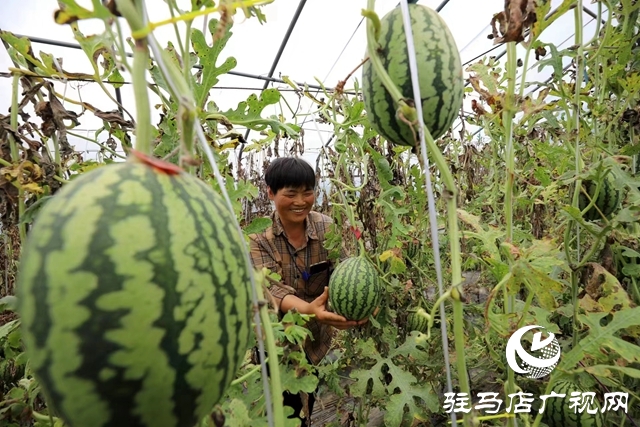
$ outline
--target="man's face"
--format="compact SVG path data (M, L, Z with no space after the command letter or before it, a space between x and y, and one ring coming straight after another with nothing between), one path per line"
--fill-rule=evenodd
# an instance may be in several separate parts
M282 221L290 223L302 223L310 212L315 201L315 193L313 189L285 187L279 190L275 195L269 187L268 192L269 199L275 203L275 207Z

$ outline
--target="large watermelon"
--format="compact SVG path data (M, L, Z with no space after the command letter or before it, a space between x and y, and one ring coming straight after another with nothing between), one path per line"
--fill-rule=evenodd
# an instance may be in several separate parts
M329 301L331 309L348 320L354 320L358 321L368 317L375 309L379 301L381 292L381 284L376 270L369 260L362 256L355 256L341 261L332 274L329 283Z
M243 242L234 225L234 219L220 197L207 185L186 173L129 160L123 163L108 165L84 174L63 187L41 210L27 238L20 264L17 293L26 352L36 376L56 411L70 427L142 426L165 427L192 427L212 410L234 377L247 349L250 335L250 271L243 254Z
M593 206L582 216L587 221L594 221L602 219L600 212L607 218L618 208L621 196L620 192L616 187L613 178L611 174L607 174L607 176L603 179L596 199ZM581 183L584 189L592 199L595 195L596 187L596 182L592 180L586 180ZM590 202L586 196L581 190L579 197L579 207L581 211L587 208Z
M597 409L595 414L588 413L586 409L582 411L578 410L583 404L581 395L578 395L577 408L571 401L572 397L572 392L578 392L582 393L589 390L584 390L576 384L567 380L563 380L555 383L552 389L556 394L564 394L564 397L550 397L546 400L542 420L546 424L550 427L604 427L604 422L603 415L596 395L594 396L593 403L589 405L591 409Z
M454 39L448 27L438 13L428 7L417 4L409 4L413 37L415 46L424 123L434 139L441 137L450 127L461 109L464 86L462 66L459 52ZM363 66L362 91L368 117L374 129L392 143L401 145L412 146L416 145L411 128L396 116L397 106L372 66L371 61L367 61ZM401 8L397 6L382 18L378 52L367 52L367 55L375 54L380 56L384 68L400 91L404 98L414 100L413 89Z

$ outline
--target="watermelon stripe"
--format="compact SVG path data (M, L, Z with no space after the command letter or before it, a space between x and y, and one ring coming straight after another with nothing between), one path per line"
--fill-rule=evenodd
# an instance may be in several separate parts
M426 6L409 4L411 23L416 50L416 58L419 69L420 88L424 122L434 139L441 137L451 126L461 106L464 91L462 66L458 50L453 37L446 24L439 14ZM369 121L376 131L394 144L414 146L416 142L409 126L397 118L395 102L378 77L368 61L363 67L363 79L362 90ZM383 66L406 100L414 98L401 8L396 7L382 18L379 42L380 48L378 52L369 52L370 56L378 54Z
M176 372L169 362L170 355L158 351L164 337L171 336L171 321L160 327L155 322L166 312L163 303L176 276L168 250L172 242L165 224L168 220L162 198L156 173L150 168L126 168L121 172L122 182L114 188L110 197L97 201L104 211L111 214L98 217L97 234L92 241L88 257L78 270L92 275L99 283L99 288L82 302L83 306L90 307L91 317L77 330L79 337L86 336L96 330L102 330L105 338L96 344L85 340L79 351L86 357L76 375L91 381L104 401L110 403L110 417L107 425L116 425L116 417L126 416L137 421L136 426L151 422L149 411L155 409L162 421L159 426L170 426L176 423L171 390L161 386L176 381ZM143 307L137 302L143 298L147 302ZM156 214L149 217L147 209L152 209ZM162 263L154 263L151 258L162 259ZM94 366L105 366L101 371L96 371ZM136 230L135 236L128 230Z
M200 362L212 366L209 372L190 372L187 378L199 388L206 387L207 383L218 384L217 394L222 394L235 373L220 368L228 365L238 352L244 352L243 345L249 334L248 324L250 316L244 311L244 318L239 317L239 307L246 307L249 303L248 292L240 293L236 291L245 289L250 277L246 274L232 274L232 272L243 271L239 261L245 260L240 248L241 243L230 217L218 215L216 218L203 202L207 196L203 191L205 185L196 187L191 183L191 188L184 192L183 200L189 200L188 207L193 217L206 219L201 226L208 228L193 227L198 231L197 235L208 236L210 239L199 239L189 246L185 246L185 251L191 251L188 257L193 257L205 247L207 240L214 242L235 241L237 245L225 245L212 248L201 254L200 263L185 269L184 273L199 272L209 274L212 280L223 283L229 281L233 282L231 286L214 288L213 302L217 305L215 311L202 311L191 314L193 320L203 317L202 321L196 323L197 330L186 329L184 333L192 333L193 337L183 336L181 341L193 346L192 340L200 340L204 334L210 334L220 340L214 348L196 350L188 349L192 358L201 358ZM225 204L218 200L209 201L216 206L215 213L228 211ZM229 327L238 333L233 336L224 334L218 335ZM199 191L203 199L187 198L188 194L197 194ZM227 353L218 352L217 348L227 349ZM216 224L216 229L209 228L207 224ZM213 338L206 341L213 344ZM213 322L218 325L209 327ZM200 280L197 276L191 280ZM230 338L235 338L234 342L230 342ZM203 399L204 405L209 400ZM219 313L226 313L221 317Z
M42 270L46 275L46 282L58 279L59 283L49 283L48 304L50 308L51 325L47 338L53 342L67 342L73 344L64 347L46 346L51 355L46 366L42 366L48 380L59 386L49 391L53 397L59 397L61 410L75 413L80 421L99 426L106 425L110 412L108 406L99 395L100 383L87 375L81 375L88 361L101 359L110 349L98 347L93 340L82 341L79 334L86 333L85 327L91 323L92 318L99 317L98 329L88 329L89 336L95 335L97 330L106 328L112 321L107 317L102 317L97 308L92 304L97 288L122 280L115 274L113 263L105 266L93 265L95 258L81 258L91 251L102 251L104 247L94 248L93 234L102 233L104 241L110 241L109 236L100 221L106 208L103 201L117 192L113 185L117 182L114 176L105 175L106 170L99 170L98 177L107 181L107 185L96 189L88 179L80 183L74 195L57 198L59 215L52 215L54 221L51 225L52 230L59 230L59 235L50 240L48 245L40 249L40 253L49 254L43 261ZM81 374L72 381L63 381L64 377L77 372ZM92 267L100 268L104 274L89 274ZM66 266L65 274L54 272L61 265ZM62 248L58 250L57 238L62 242ZM93 207L86 210L85 203Z
M542 419L549 427L604 427L604 418L600 410L595 414L589 414L586 410L581 413L577 413L574 409L570 409L570 405L571 393L577 391L583 391L578 385L566 380L562 380L554 384L553 391L558 394L564 394L564 397L551 397L547 399ZM600 406L596 398L593 402L599 410Z
M54 408L73 426L118 426L191 427L217 403L233 378L246 350L250 333L250 307L249 270L232 214L220 198L202 182L187 175L171 176L144 165L126 163L99 168L82 176L64 188L43 208L25 245L18 286L24 341L34 370Z
M402 20L400 28L394 28L393 24L398 24L397 20L391 23L388 30L384 34L385 55L381 57L382 65L396 85L403 89L412 83L406 61L397 61L396 55L406 58L407 50L405 39L399 38L395 45L393 44L394 38L398 38L398 31L403 31ZM386 125L385 129L392 129L397 136L394 136L393 142L401 144L414 140L408 125L396 118L397 114L395 111L396 108L394 99L384 86L381 81L378 81L378 85L382 94L384 94L384 98L376 104L377 112L381 113L382 117L387 119L384 124ZM393 115L387 115L386 111L391 107L394 111ZM412 97L402 90L400 91L404 96L412 99Z
M62 367L61 375L79 364L76 348L70 347L58 349L47 344L62 333L52 321L56 316L56 301L62 299L62 311L70 315L69 307L74 307L74 302L78 301L83 292L88 292L92 286L89 282L85 287L75 288L64 293L62 297L47 284L52 269L57 269L61 258L69 256L76 260L79 253L68 253L65 234L69 225L82 219L81 215L74 215L78 219L73 220L75 206L69 194L60 193L46 204L59 213L45 217L39 220L40 234L36 242L33 227L30 231L23 252L22 264L26 263L26 255L30 254L34 269L22 269L20 280L29 284L18 286L18 300L21 305L20 313L23 329L30 329L34 333L23 333L23 340L27 349L38 349L30 354L30 362L32 369L41 373L41 381L48 383L56 381L51 371L42 367L59 366L67 361L67 365ZM75 384L71 392L79 391L89 404L93 404L94 415L99 416L106 412L106 407L100 404L99 399L92 391L89 383ZM100 195L90 189L90 180L75 183L78 192L82 193L86 200L93 200ZM50 406L57 410L57 406L53 402L62 402L62 396L69 390L45 389ZM77 242L86 242L83 234L92 232L88 224L71 230L80 231ZM102 176L104 172L101 167L93 171L96 177ZM60 280L59 285L66 290L66 280ZM87 311L83 311L80 320L88 315ZM65 329L71 328L75 325L70 324ZM54 354L57 349L61 354ZM75 319L68 319L69 323Z
M329 286L330 290L329 294L330 304L334 311L350 320L360 320L370 315L373 311L378 301L378 296L381 290L377 273L373 266L363 257L352 257L341 262L331 276Z
M584 219L588 221L595 221L601 219L601 215L596 208L597 207L605 217L609 217L617 208L619 204L621 195L610 175L606 176L602 183L593 207L588 210L584 215ZM595 194L597 183L591 180L583 181L584 190L593 198ZM580 192L579 199L579 205L581 212L588 206L590 202L586 195Z

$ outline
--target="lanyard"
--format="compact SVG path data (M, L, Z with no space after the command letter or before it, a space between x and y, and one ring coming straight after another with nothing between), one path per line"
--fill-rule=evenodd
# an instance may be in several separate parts
M308 242L305 248L305 270L301 270L297 262L297 254L291 250L293 248L295 252L295 250L286 238L285 239L286 245L292 259L293 263L301 274L304 281L307 282L310 277L310 273L308 272L309 266L309 257Z

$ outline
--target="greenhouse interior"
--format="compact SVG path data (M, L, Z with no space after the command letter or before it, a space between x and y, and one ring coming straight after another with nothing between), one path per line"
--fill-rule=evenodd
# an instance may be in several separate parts
M640 3L635 0L331 0L4 0L0 8L0 349L0 427L372 427L437 426L572 427L640 427Z

